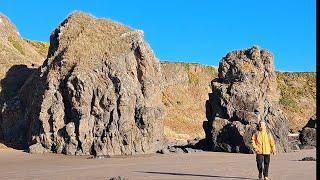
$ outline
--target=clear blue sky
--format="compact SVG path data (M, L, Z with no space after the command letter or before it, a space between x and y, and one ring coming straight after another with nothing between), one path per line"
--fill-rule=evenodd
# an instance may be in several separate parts
M87 12L97 17L109 18L135 28L144 30L146 39L159 59L173 61L195 62L204 64L217 66L221 58L229 51L250 47L256 45L268 49L274 54L276 69L284 71L316 71L316 0L268 0L264 1L250 0L226 0L222 1L208 0L162 0L158 1L142 0L127 1L115 0L101 0L73 1L69 0L39 1L0 0L0 11L9 17L24 38L45 41L49 41L49 35L70 13L76 10Z

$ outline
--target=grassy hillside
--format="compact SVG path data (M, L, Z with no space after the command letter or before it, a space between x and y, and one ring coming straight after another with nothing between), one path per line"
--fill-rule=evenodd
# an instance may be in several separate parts
M50 43L37 41L29 40L25 39L25 41L33 47L41 56L46 57L48 52L49 44Z
M36 48L26 41L20 37L19 33L15 27L8 18L0 14L0 77L0 108L2 102L11 97L15 95L15 94L28 76L32 71L32 70L41 65L45 58L45 56L37 52ZM43 52L48 50L47 48L43 48Z
M316 73L288 73L278 72L277 75L278 87L281 91L281 95L280 102L281 107L287 115L290 122L290 128L292 132L296 132L302 128L307 122L311 116L315 114L316 110Z
M166 109L166 114L164 122L166 136L172 139L188 139L196 137L204 137L204 132L202 128L202 124L206 117L205 114L205 103L211 90L210 86L211 80L217 76L217 69L213 67L198 64L176 63L161 62L161 66L163 75L165 83L164 82L165 87L163 93L163 99Z

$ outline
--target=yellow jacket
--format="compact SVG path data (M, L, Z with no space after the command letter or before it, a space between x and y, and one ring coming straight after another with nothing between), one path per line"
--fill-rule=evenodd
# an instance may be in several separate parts
M266 154L275 153L276 151L274 140L271 134L266 131L267 130L261 130L263 131L259 131L252 136L252 145L257 154Z

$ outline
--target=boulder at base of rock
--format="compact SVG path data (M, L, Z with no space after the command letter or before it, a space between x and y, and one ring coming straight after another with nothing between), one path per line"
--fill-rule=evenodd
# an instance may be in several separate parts
M15 109L7 106L4 110L3 117L19 123L19 129L12 130L21 132L13 139L18 139L27 146L41 146L52 152L73 155L129 155L149 153L153 153L162 148L163 140L163 108L161 92L162 77L159 62L148 45L144 40L142 31L131 29L123 25L104 19L97 19L85 14L77 12L68 17L50 36L50 46L47 59L41 67L22 88L18 97L12 100L20 103Z
M299 140L300 138L301 145L303 149L308 149L315 148L316 146L316 115L312 116L306 125L302 130L299 135Z
M32 144L34 145L29 146L28 152L32 154L42 154L46 152L48 152L48 150L43 147L40 143L35 143L37 144Z
M218 77L212 81L212 93L209 94L209 99L206 104L207 121L204 122L204 128L206 135L206 146L209 150L218 151L249 153L253 153L253 149L251 143L251 138L257 127L257 123L261 120L265 121L268 129L273 136L275 140L278 151L282 152L289 151L287 136L288 134L288 121L285 114L281 111L278 104L280 95L277 86L276 74L275 74L272 55L267 51L255 46L248 49L235 51L228 53L220 62L218 71Z
M300 160L301 161L316 161L316 158L312 157L305 157Z
M129 179L123 176L119 176L115 177L109 178L109 180L127 180Z

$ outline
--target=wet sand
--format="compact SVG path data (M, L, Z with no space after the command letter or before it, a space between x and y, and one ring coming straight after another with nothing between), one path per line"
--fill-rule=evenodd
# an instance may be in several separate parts
M211 152L200 152L188 154L151 155L132 157L122 157L102 159L87 159L87 157L80 157L50 154L29 154L21 151L10 149L0 149L0 179L107 179L114 176L124 176L132 180L140 180L155 179L159 180L178 179L188 180L195 179L215 179L236 180L257 179L257 173L255 159L255 155ZM309 156L316 157L316 150L303 150L296 152L279 154L271 157L270 172L269 179L287 180L311 180L316 179L316 161L297 161L304 157Z

